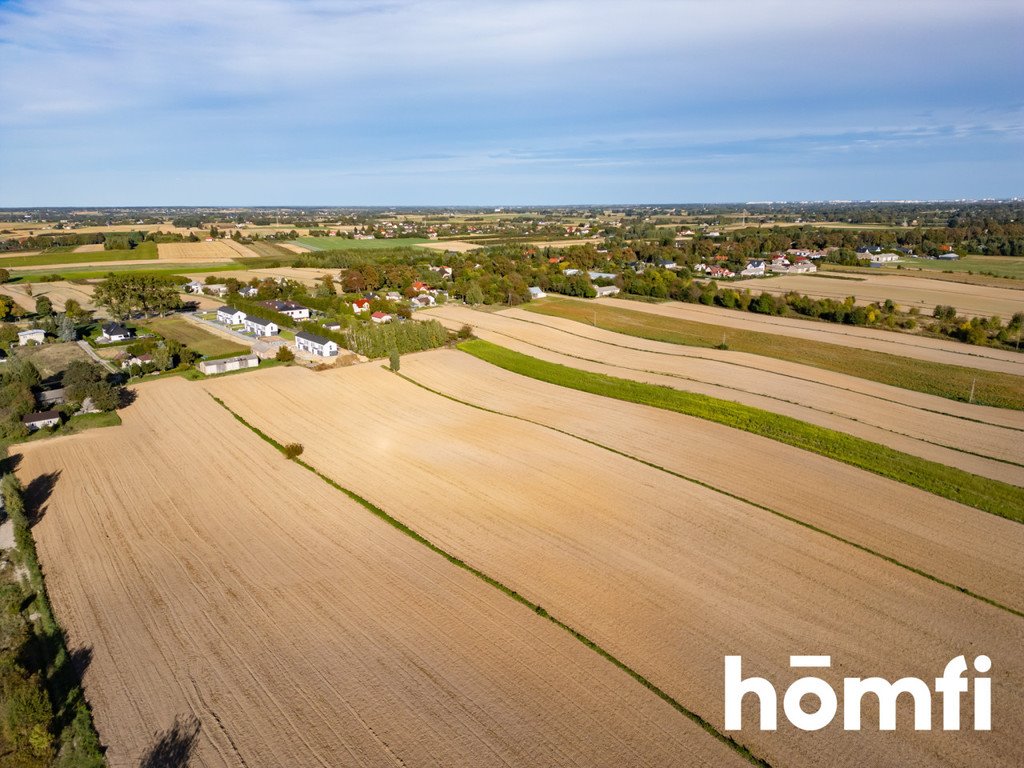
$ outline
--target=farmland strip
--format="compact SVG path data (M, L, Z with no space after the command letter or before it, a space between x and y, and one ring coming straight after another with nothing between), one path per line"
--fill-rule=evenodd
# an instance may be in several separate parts
M491 576L437 545L395 517L344 486L298 457L291 457L292 461L314 474L329 485L338 490L379 518L454 565L470 573L514 600L528 607L538 615L547 619L624 672L718 740L734 750L751 764L769 768L770 764L752 752L748 747L723 733L703 717L685 706L638 672L614 656L585 635L550 613L542 607ZM211 394L212 398L238 421L285 455L285 446L250 423L228 406L219 398Z
M1020 523L1024 523L1024 489L896 451L886 446L770 412L707 396L581 370L542 360L479 339L460 343L460 349L508 370L554 384L696 416L761 435L823 455Z

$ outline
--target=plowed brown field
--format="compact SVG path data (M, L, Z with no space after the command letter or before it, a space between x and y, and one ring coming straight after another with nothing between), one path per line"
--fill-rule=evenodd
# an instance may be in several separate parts
M25 445L18 473L45 512L34 530L52 601L72 646L91 650L84 686L112 767L136 766L144 750L179 716L196 715L202 725L191 766L576 765L737 765L738 756L567 633L389 526L263 442L223 410L196 384L169 380L142 386L121 427Z
M929 316L936 305L953 305L963 316L983 316L1000 315L1005 321L1015 313L1024 310L1024 290L958 283L922 278L908 279L895 275L860 275L857 281L818 276L798 275L784 275L769 279L752 278L734 281L729 284L738 289L749 288L755 295L764 292L779 294L794 291L814 297L832 298L841 301L853 294L860 305L892 299L902 309L915 307Z
M280 442L302 442L309 464L392 513L431 540L546 608L718 727L723 727L723 655L742 654L745 674L765 675L781 691L797 676L787 670L790 653L830 653L835 667L822 675L841 691L844 675L934 678L954 655L984 651L995 663L992 733L912 731L909 708L902 709L897 732L801 732L781 721L778 732L759 732L750 724L756 707L748 706L742 740L761 756L777 765L1016 765L1024 761L1024 657L1024 620L740 501L551 430L468 407L430 393L374 365L316 373L288 368L203 383L237 412ZM886 506L895 514L915 491L893 485ZM800 465L784 467L795 487L802 482ZM757 480L753 478L744 495L758 497ZM592 417L599 422L614 417L598 409Z
M601 303L627 310L739 329L769 333L874 351L939 363L1024 375L1024 356L1008 351L966 345L959 342L931 338L905 333L839 325L800 319L768 316L716 307L676 302L653 304L606 297Z
M519 376L457 351L441 350L431 354L408 356L401 364L402 374L431 389L465 402L542 424L600 444L760 504L1024 612L1024 581L1016 573L1024 544L1024 526L900 484L865 471L765 438L695 418L593 395ZM894 494L901 500L898 506L892 505Z
M456 328L470 323L483 338L532 356L586 370L668 386L740 402L861 437L909 453L995 479L1024 486L1024 421L1024 413L966 404L798 364L743 353L684 347L617 334L570 321L514 310L497 313L477 312L464 307L444 306L422 314Z

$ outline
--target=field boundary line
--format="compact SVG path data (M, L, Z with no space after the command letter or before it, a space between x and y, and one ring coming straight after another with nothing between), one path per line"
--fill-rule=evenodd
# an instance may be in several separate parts
M694 359L720 363L737 367L780 376L802 382L823 386L840 391L853 393L862 396L922 411L928 413L932 413L962 420L1015 431L1024 432L1024 428L991 423L982 419L950 413L942 410L927 408L922 406L910 405L894 399L866 393L847 387L834 384L830 384L806 378L793 374L779 372L769 370L752 365L734 361L720 360L709 358L696 354L690 354L653 350L646 350L631 346L627 344L619 344L612 341L597 339L536 321L505 315L501 315L503 318L534 325L579 338L617 348L625 349L634 352L641 352L669 357L674 357ZM760 393L753 393L738 388L700 380L701 379L690 378L690 380L697 381L701 383L710 384L753 394L758 394L762 396L771 397ZM827 371L828 369L820 368L804 363L796 363L778 358L772 358L767 356L761 355L763 357L774 360L778 360L796 365L803 365L806 367ZM871 379L862 379L865 381L869 381L886 386L892 386L898 389L904 389L909 392L917 392L920 394L926 394L913 389L897 387L894 385L886 385L881 382L875 382ZM616 333L623 336L632 336L631 334L622 333L598 326L593 326L609 333ZM635 338L658 342L659 340L650 339L640 336L633 336ZM538 310L523 309L534 314L543 314ZM1014 411L1020 411L1020 409L1008 408L1001 409L1013 412ZM950 400L954 402L964 402L951 398L941 398ZM569 320L571 322L581 322L567 318L560 318ZM664 342L662 341L658 343L675 344L674 342ZM548 349L534 343L533 346L537 346L543 349ZM684 347L688 346L683 344L676 344L676 346ZM696 347L695 348L701 349L711 349L713 348ZM848 374L839 374L850 376L854 378L859 378ZM559 351L550 349L547 351L557 352ZM662 373L664 372L646 371L654 373ZM498 331L489 331L495 333L501 333ZM743 354L757 354L744 352ZM942 397L937 395L933 395L933 397ZM509 336L511 335L502 333L503 335ZM567 354L563 352L558 352L561 354ZM900 357L894 354L893 357ZM590 361L593 362L603 362L601 361ZM988 407L998 407L996 406L985 406ZM626 368L626 366L617 366L622 367ZM550 315L542 315L547 317Z
M667 468L642 458L575 433L521 416L514 415L462 400L456 397L434 389L402 373L396 373L400 378L435 395L474 409L523 422L550 430L604 450L749 505L842 543L946 587L1024 619L1024 611L1015 609L957 584L945 580L930 573L823 528L706 482Z
M678 712L702 728L705 732L732 749L753 765L763 768L773 768L769 762L753 753L750 748L733 738L724 734L710 722L678 701L638 672L623 662L585 635L551 614L541 606L481 570L443 549L381 508L342 485L310 464L297 457L287 458L313 474L360 505L374 515L457 567L470 573L515 601L530 609L539 616L548 620L625 673L671 706ZM226 410L240 423L279 451L284 455L284 446L231 409L222 399L208 392L214 401Z

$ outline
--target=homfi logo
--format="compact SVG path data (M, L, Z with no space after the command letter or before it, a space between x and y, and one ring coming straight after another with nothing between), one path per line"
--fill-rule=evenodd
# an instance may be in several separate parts
M913 707L914 730L932 730L932 689L923 679L906 677L891 682L879 677L860 678L848 677L843 680L843 729L849 731L861 731L861 702L866 695L877 696L880 732L896 730L897 704ZM973 728L977 731L991 731L991 678L975 676L971 681L964 676L969 668L963 654L948 662L941 676L934 680L934 692L942 697L942 730L957 731L961 729L961 697L973 686ZM772 683L761 677L742 678L742 656L725 656L725 731L742 730L742 702L749 693L757 697L760 709L759 725L762 731L776 731L778 716L778 695ZM789 686L783 697L783 710L787 719L797 728L807 731L821 730L831 724L837 715L839 704L837 693L827 681L815 676L807 676L798 679ZM790 656L790 667L794 669L826 669L831 667L831 656ZM973 660L974 671L988 674L992 665L988 656L982 655ZM805 712L802 703L806 697L817 697L817 711Z

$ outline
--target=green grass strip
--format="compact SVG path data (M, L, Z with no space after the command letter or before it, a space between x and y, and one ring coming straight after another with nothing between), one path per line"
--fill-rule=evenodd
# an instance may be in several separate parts
M0 268L14 268L49 265L76 264L85 264L97 262L131 260L153 260L158 258L156 243L150 242L144 242L134 249L98 251L76 253L72 251L45 251L41 253L27 256L15 256L0 258Z
M534 425L569 437L699 486L732 499L749 505L883 560L891 564L1024 619L1024 612L1013 608L952 582L947 581L930 573L821 527L739 495L618 449L571 432L537 421L472 403L434 389L404 374L396 373L400 378L435 395L471 408Z
M538 359L476 338L459 344L458 348L480 359L512 372L561 386L621 400L660 408L708 420L765 437L825 456L1019 523L1024 521L1024 489L904 453L874 442L746 405L708 396L586 371Z
M543 302L526 304L523 308L538 314L572 320L630 336L680 345L708 348L718 345L725 339L729 349L806 365L910 390L966 402L974 385L974 403L1010 409L1024 409L1024 377L1012 374L934 362L826 342L792 337L781 334L732 328L604 305L552 298ZM901 336L893 332L893 341L902 342ZM964 354L971 354L969 345L965 345Z
M631 677L711 735L734 750L752 764L764 768L771 768L770 763L754 754L748 747L721 732L711 723L695 712L689 709L639 673L611 654L585 635L549 613L544 608L497 580L438 546L390 514L354 492L344 487L300 458L290 459L314 474L323 481L348 497L382 520L454 565L470 573L540 616L547 619ZM212 398L239 422L265 441L284 454L284 445L252 425L226 405L224 401L211 394Z

